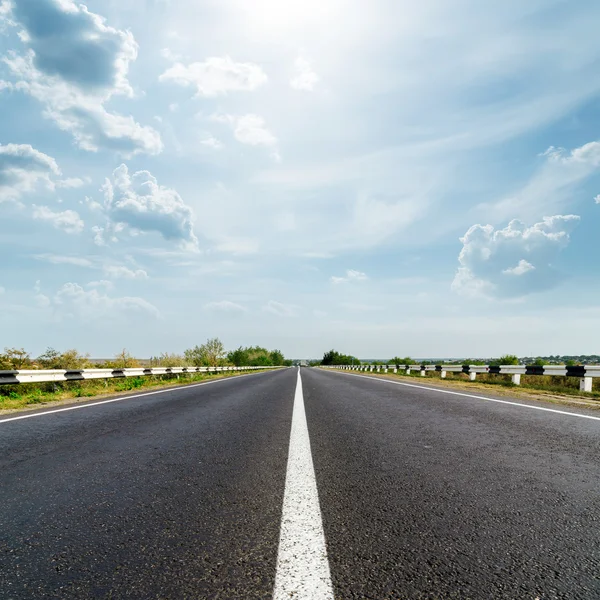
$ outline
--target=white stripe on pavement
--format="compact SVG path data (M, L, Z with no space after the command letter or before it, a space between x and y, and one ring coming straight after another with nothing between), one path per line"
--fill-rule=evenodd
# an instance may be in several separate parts
M299 368L294 402L280 536L273 600L334 600L320 508L305 411L300 370Z
M432 388L427 386L394 381L369 376L357 375L340 371L332 370L331 372L358 377L374 381L428 390L451 395L455 395L498 403L511 405L529 409L555 413L568 416L600 421L600 417L571 412L519 403L465 393L457 392L439 388Z
M20 420L44 416L52 414L81 409L117 402L153 395L161 394L176 391L183 389L188 389L222 382L248 376L248 374L244 374L231 377L226 377L218 380L186 385L175 386L165 389L141 394L131 395L91 403L75 405L53 410L34 412L33 413L4 419L0 419L0 424ZM264 372L251 375L261 375L266 373Z

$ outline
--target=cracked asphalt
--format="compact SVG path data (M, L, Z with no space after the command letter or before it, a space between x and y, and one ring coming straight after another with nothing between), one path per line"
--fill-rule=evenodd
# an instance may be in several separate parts
M336 373L306 368L301 370L307 421L334 593L337 599L600 599L600 422ZM128 399L123 401L0 424L0 597L4 599L39 598L271 598L273 592L296 377L295 368Z

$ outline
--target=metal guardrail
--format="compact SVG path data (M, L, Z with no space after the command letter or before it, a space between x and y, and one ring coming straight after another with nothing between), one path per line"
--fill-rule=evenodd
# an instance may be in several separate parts
M592 365L565 366L561 365L502 365L498 366L492 365L399 365L358 365L324 366L324 368L343 370L375 372L393 372L404 371L407 375L412 371L419 371L423 377L430 371L440 372L441 378L446 378L447 372L468 374L471 381L476 380L477 374L491 374L510 375L513 384L520 385L522 375L550 375L580 378L580 390L586 392L592 392L592 382L594 377L600 377L600 366Z
M257 370L286 368L284 367L157 367L153 368L95 369L60 370L0 370L0 385L11 384L73 381L135 377L154 375L206 373L241 372Z

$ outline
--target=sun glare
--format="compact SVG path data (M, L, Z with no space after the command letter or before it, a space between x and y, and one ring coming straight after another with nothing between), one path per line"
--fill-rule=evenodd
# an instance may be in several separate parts
M337 15L342 0L254 0L250 2L246 0L240 3L243 7L243 11L250 24L254 27L275 33L314 26L320 26L325 25Z

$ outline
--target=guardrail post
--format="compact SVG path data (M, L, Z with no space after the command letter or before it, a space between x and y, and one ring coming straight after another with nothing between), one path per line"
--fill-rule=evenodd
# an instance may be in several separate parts
M447 377L447 372L448 371L442 370L440 374L442 379L443 379Z
M393 369L393 373L395 373L395 375L398 371L397 367L394 367Z
M388 373L388 370L387 365L384 369L384 373Z
M470 372L469 375L469 380L471 381L475 381L476 379L476 373L474 372Z
M520 385L521 383L521 374L512 374L511 379L512 384L516 385Z
M591 377L584 377L580 379L580 391L585 392L592 392L592 386L593 378Z
M411 372L410 367L411 366L407 366L405 373L406 375L410 375Z
M420 373L421 377L425 377L426 375L426 371L423 369L421 369Z

